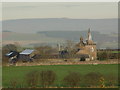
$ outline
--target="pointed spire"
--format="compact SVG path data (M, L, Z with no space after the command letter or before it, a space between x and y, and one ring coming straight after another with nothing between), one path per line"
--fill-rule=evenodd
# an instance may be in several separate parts
M88 28L88 33L90 33L90 28Z
M88 40L92 40L91 32L90 31L90 27L88 30Z

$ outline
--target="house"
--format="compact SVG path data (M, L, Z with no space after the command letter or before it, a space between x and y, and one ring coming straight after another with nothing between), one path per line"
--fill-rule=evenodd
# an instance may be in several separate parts
M30 49L26 49L20 53L20 59L23 61L33 61L33 57L35 56L35 52L34 54L35 50Z
M81 55L85 55L89 56L89 59L90 61L95 60L97 59L97 55L96 44L93 42L92 37L90 30L89 28L88 32L88 36L86 41L83 40L83 37L80 37L80 42L76 45L77 49L78 50L76 54ZM86 58L86 57L85 56L85 58ZM88 59L87 58L87 60L88 60Z
M9 63L16 63L19 57L19 52L15 51L11 51L6 54L4 55L9 58Z

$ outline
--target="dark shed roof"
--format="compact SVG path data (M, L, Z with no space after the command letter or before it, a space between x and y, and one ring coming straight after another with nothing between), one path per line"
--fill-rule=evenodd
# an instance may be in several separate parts
M13 57L17 55L18 57L19 53L16 51L10 51L10 52L6 54L6 56L11 57Z

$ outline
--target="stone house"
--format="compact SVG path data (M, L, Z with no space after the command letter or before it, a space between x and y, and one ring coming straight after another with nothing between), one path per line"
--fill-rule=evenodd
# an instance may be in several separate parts
M80 37L80 42L76 45L77 49L78 50L76 54L81 55L88 55L89 56L89 60L87 57L87 61L97 60L95 59L97 59L97 55L96 44L93 42L92 37L90 30L89 28L88 32L88 36L86 41L83 40L83 37Z

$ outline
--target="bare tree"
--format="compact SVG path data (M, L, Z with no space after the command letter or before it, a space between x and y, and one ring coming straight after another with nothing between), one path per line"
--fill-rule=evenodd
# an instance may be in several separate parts
M71 40L66 40L66 47L68 51L72 51L74 49L75 45L75 43Z
M44 87L47 86L52 85L56 79L56 73L54 71L48 70L46 71L41 71L40 76L41 83Z
M27 73L25 77L26 81L26 82L28 85L28 86L32 87L36 87L37 84L38 86L39 80L39 71L32 71L28 73Z
M50 55L52 53L56 52L56 49L51 47L52 46L37 46L39 47L35 47L35 48L38 52L40 55Z
M66 85L74 87L77 86L79 86L81 78L80 74L76 72L70 72L66 77L65 76L63 80Z
M65 44L66 48L65 49L67 50L69 54L69 58L73 58L75 55L76 50L76 46L74 42L75 41L70 40L66 40L66 46Z
M84 81L87 87L88 86L89 87L94 86L98 86L99 82L100 82L100 78L103 77L100 73L95 72L91 72L87 74L84 76Z

